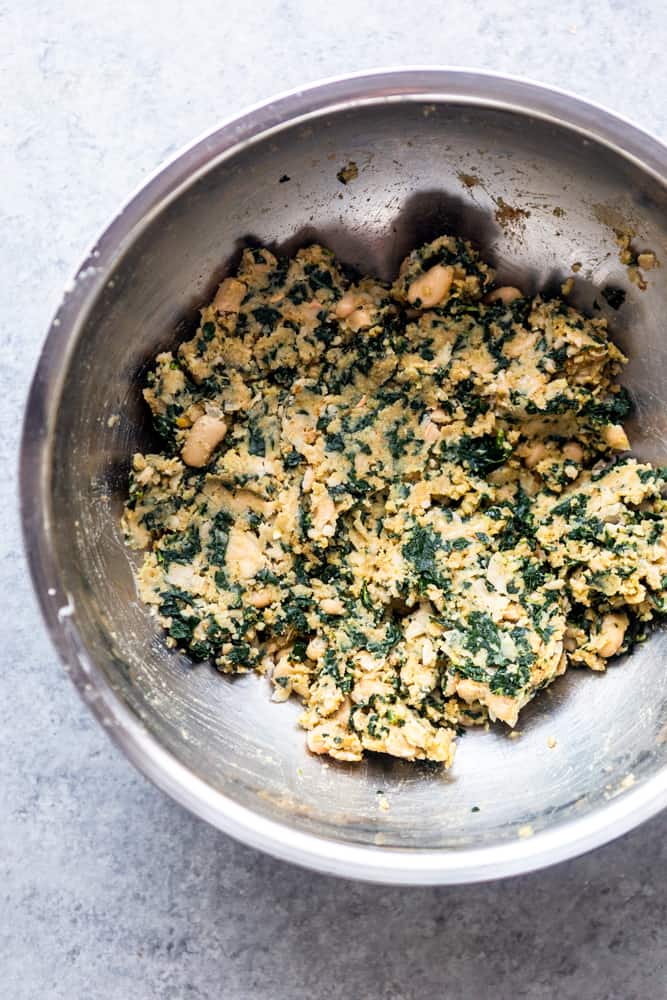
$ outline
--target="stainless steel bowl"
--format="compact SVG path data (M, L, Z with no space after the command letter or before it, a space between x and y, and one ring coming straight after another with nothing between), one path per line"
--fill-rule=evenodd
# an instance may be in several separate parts
M603 677L575 670L533 702L521 718L517 740L501 729L466 734L451 772L376 757L353 767L310 758L296 722L299 706L271 704L268 682L254 675L230 680L169 650L135 593L130 556L118 530L130 455L150 442L140 391L142 373L156 352L184 332L247 240L289 251L316 238L347 262L386 279L408 249L447 230L472 238L510 281L532 291L556 287L579 261L574 301L609 315L618 341L631 358L625 380L638 406L632 439L637 455L659 462L667 457L667 340L663 334L667 287L660 271L652 272L646 292L631 284L619 260L614 229L633 230L637 244L667 262L667 151L658 142L600 109L532 84L468 72L417 69L376 73L332 81L267 102L204 137L153 177L110 224L67 291L47 339L29 397L21 456L23 523L34 583L50 632L79 693L127 756L160 787L201 817L251 845L322 871L384 882L441 883L481 880L537 868L594 847L637 825L667 804L667 638L661 631ZM609 310L598 289L610 283L627 289L627 302L617 313ZM358 179L343 187L335 174L352 159L359 167ZM382 789L390 809L378 808Z

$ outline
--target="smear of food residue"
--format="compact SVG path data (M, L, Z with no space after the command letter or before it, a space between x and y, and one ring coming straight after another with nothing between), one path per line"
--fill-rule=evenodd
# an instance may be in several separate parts
M462 184L471 189L482 184L480 178L473 174L470 174L460 171L457 175Z
M495 196L487 191L481 178L475 174L459 171L456 176L464 186L470 190L480 186L488 195L496 207L495 216L497 222L504 230L515 230L523 226L530 213L529 209L518 208L507 203L502 196Z
M621 263L626 267L629 280L643 292L648 287L646 277L642 272L652 270L661 265L654 251L650 249L636 249L633 245L637 234L619 210L614 206L601 203L596 203L591 206L593 214L597 221L611 229L614 233L616 243L619 248L618 256Z
M495 217L500 226L504 228L513 228L525 225L525 219L530 216L530 211L509 205L501 196L493 199L497 207L495 213Z

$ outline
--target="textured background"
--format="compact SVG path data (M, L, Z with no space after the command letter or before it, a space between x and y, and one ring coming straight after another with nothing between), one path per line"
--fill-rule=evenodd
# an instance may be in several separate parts
M298 1000L418 1000L428 997L554 998L561 1000L661 1000L667 996L666 815L615 844L546 872L472 888L404 890L353 884L306 873L248 850L196 820L145 782L116 751L80 704L45 636L26 577L16 513L15 465L21 413L31 371L64 282L122 199L166 157L221 118L277 91L323 76L381 65L419 63L461 64L532 77L596 99L667 139L666 74L667 8L663 2L599 0L594 5L540 0L428 0L366 4L362 0L263 2L57 0L0 0L0 468L0 622L0 995L3 999L186 1000L192 998Z

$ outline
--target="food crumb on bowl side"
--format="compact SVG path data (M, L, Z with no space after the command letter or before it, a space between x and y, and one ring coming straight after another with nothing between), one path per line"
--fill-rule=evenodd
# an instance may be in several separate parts
M336 176L339 182L346 185L357 178L359 174L359 170L356 162L351 160L338 171Z

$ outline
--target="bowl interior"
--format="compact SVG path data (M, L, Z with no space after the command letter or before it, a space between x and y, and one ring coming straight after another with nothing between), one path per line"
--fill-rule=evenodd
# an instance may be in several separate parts
M316 239L363 272L390 278L407 250L448 230L472 239L506 279L529 290L556 289L579 261L572 300L578 305L609 316L615 338L632 359L623 378L638 406L631 437L636 455L659 462L667 459L667 346L661 320L667 313L667 288L659 271L651 272L645 292L631 283L619 258L614 229L634 232L636 245L667 261L667 196L661 183L631 160L569 128L517 111L441 101L393 99L327 112L274 130L222 156L214 156L199 175L154 206L148 218L127 237L83 309L66 365L50 455L51 486L48 515L61 575L58 585L68 595L81 642L118 695L155 738L194 774L235 802L291 827L358 844L457 849L506 843L527 823L535 832L594 811L633 782L640 784L665 767L667 752L667 638L659 631L624 662L615 663L604 677L575 670L539 697L522 715L515 739L503 727L464 736L452 771L377 758L349 766L309 757L298 725L299 705L271 703L269 682L254 675L231 680L166 649L159 630L136 597L131 555L124 546L119 526L131 453L151 444L141 392L142 374L157 351L183 337L211 292L247 243L263 243L286 254ZM627 302L615 313L598 293L607 283L626 289ZM358 178L343 186L336 173L351 160L358 164ZM390 809L380 809L378 791L385 793Z

